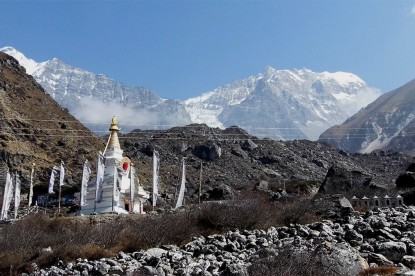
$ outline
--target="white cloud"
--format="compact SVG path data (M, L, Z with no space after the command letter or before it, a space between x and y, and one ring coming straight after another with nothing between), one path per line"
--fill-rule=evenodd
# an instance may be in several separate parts
M346 110L352 115L358 112L361 108L365 107L377 99L382 93L380 90L373 88L365 88L367 89L362 89L360 90L354 95L345 100L342 101L342 107Z
M100 135L104 135L108 133L109 125L113 116L116 116L118 120L121 132L126 133L136 129L151 129L168 128L185 124L185 119L175 117L161 118L160 113L151 112L146 110L138 111L116 102L104 102L98 99L86 97L81 99L78 107L71 111L72 115L74 116L86 126L96 132ZM164 122L165 126L160 126L160 122Z
M411 10L411 14L415 16L415 4L414 4Z

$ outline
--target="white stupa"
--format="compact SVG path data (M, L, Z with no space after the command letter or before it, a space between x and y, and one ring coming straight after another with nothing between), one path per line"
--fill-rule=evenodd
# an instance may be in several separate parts
M81 207L81 214L87 215L94 213L143 213L143 204L149 197L149 193L145 191L138 185L138 181L135 177L131 161L128 157L123 157L123 151L120 146L118 135L119 130L116 117L114 115L109 129L110 133L109 139L103 154L105 167L102 179L102 185L97 189L96 179L93 183L88 185L88 191L86 199L86 205Z

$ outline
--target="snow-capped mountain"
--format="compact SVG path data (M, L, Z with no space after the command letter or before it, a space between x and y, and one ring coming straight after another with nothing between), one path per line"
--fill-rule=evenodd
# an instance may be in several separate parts
M384 94L372 103L347 120L344 124L332 127L323 133L319 139L339 148L354 152L368 153L378 149L389 149L415 155L415 142L414 138L415 130L415 80L414 80L393 91Z
M270 137L280 139L307 139L316 140L321 133L331 126L341 123L360 109L374 100L380 95L380 91L369 87L365 82L355 75L343 72L331 73L327 72L317 73L307 69L295 70L276 70L268 66L262 73L219 88L195 98L188 99L184 102L193 122L201 123L205 122L211 126L226 127L233 125L238 125L254 135Z
M11 47L5 47L0 50L14 57L25 68L27 73L33 76L40 85L63 107L68 109L70 113L87 126L95 131L106 131L108 119L115 115L123 122L123 132L139 128L154 128L154 126L172 126L183 125L191 123L190 118L183 106L178 101L161 99L158 95L151 90L141 87L129 87L101 74L92 73L69 65L55 58L41 63L25 57L22 53Z
M117 82L103 75L92 73L69 65L57 59L39 63L27 58L13 47L5 47L0 50L16 58L20 63L58 103L92 130L106 130L108 118L117 115L123 123L124 131L140 128L146 129L161 125L168 127L174 125L183 125L191 123L204 123L212 127L228 127L234 125L240 126L252 134L271 138L288 140L297 139L305 139L316 140L323 131L332 126L340 123L371 102L380 95L380 91L369 87L365 82L355 75L343 72L331 73L327 72L317 73L306 69L296 70L278 70L268 67L261 73L243 80L237 81L183 102L162 99L151 90L140 87L132 88Z

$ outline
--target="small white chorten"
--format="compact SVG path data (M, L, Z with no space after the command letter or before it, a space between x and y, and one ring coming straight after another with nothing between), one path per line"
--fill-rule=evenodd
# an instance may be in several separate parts
M81 207L81 214L104 213L143 213L143 204L149 197L149 193L145 191L138 185L138 181L132 181L131 177L135 180L135 175L131 174L132 164L129 158L123 156L123 151L120 146L118 135L119 130L116 117L114 115L109 129L110 135L108 142L104 151L105 165L102 188L100 200L96 200L97 196L97 185L93 183L89 185L86 205Z

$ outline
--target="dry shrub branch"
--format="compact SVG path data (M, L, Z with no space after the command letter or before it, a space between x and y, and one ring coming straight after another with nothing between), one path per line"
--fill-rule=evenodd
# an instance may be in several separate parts
M79 258L94 259L113 256L121 251L132 252L168 244L182 245L190 241L193 236L221 233L231 229L265 229L271 226L279 226L291 223L306 223L315 221L319 219L310 212L310 201L305 199L298 199L285 202L272 202L261 193L254 193L237 201L206 203L186 207L177 211L158 214L144 215L123 215L80 217L56 217L52 218L42 215L33 215L12 224L4 224L0 226L0 274L7 273L11 270L16 273L29 272L33 267L33 263L40 267L55 264L60 260L69 261Z

